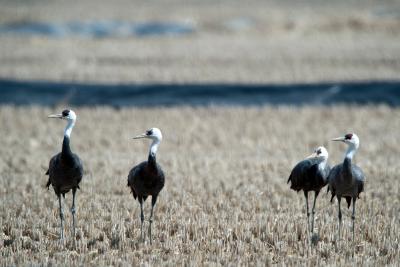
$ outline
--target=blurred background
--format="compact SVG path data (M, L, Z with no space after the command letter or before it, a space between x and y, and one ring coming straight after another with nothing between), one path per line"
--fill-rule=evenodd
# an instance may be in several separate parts
M238 103L243 98L247 104L256 103L335 103L339 101L360 103L375 102L397 105L399 98L397 94L400 65L400 2L391 0L342 0L332 1L310 0L305 1L291 0L277 1L255 0L249 1L227 0L216 1L212 0L129 0L107 1L87 0L79 1L19 0L15 1L0 1L0 86L3 90L0 97L2 103L28 103L41 101L52 104L61 97L73 104L81 104L89 100L88 95L94 97L89 104L134 105L188 103ZM354 93L345 99L339 94L344 90ZM359 96L360 87L374 94ZM300 90L306 90L309 94L294 94ZM153 96L151 101L145 101L148 95ZM28 99L21 95L26 95L29 91L31 95ZM111 94L104 100L105 91Z

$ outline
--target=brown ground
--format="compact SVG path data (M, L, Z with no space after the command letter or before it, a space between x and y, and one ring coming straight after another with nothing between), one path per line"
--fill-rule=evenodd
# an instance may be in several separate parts
M123 38L105 39L74 38L50 39L39 37L27 38L0 36L0 77L6 78L106 82L164 83L205 82L282 83L347 80L398 79L400 68L400 2L390 0L368 1L362 0L316 1L269 1L261 0L245 1L233 0L213 1L209 0L201 1L190 0L180 1L141 1L137 0L108 1L86 0L72 4L68 1L1 1L0 22L5 23L27 21L64 22L108 19L145 22L154 20L183 22L193 24L197 29L194 34L180 37ZM230 28L229 23L243 19L251 22L240 30Z
M107 108L77 109L78 121L72 135L72 148L84 160L85 174L78 196L78 217L77 248L73 250L71 234L70 193L66 198L66 244L63 248L58 242L59 227L58 204L54 192L45 190L47 178L44 174L50 157L60 150L64 122L47 119L47 115L58 111L45 108L18 108L2 106L0 110L0 256L0 266L43 264L104 266L155 265L265 265L276 263L282 266L300 265L304 266L325 265L348 266L354 264L368 266L396 265L400 260L399 242L400 184L398 179L400 150L398 144L398 135L400 110L384 107L280 108L180 108L158 109L124 109L117 111ZM366 190L357 203L356 226L356 241L352 244L350 229L350 211L345 208L342 241L336 244L337 202L331 205L325 191L320 196L317 206L316 225L321 241L311 250L307 244L306 219L303 195L290 190L286 182L292 166L307 155L318 145L325 145L330 153L330 164L342 162L345 145L328 141L348 131L358 132L362 145L354 160L364 171L367 177ZM126 186L126 178L131 166L147 158L148 142L129 139L152 125L160 127L165 137L159 149L158 158L166 173L166 186L162 192L155 211L154 245L138 243L140 232L139 206ZM145 214L148 219L150 205L147 201Z

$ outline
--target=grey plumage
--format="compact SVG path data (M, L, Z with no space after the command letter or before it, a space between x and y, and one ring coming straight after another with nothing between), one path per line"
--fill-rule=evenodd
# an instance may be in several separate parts
M327 150L323 147L318 147L311 156L304 160L299 162L293 169L289 177L287 183L291 182L291 186L290 188L298 192L298 191L303 190L306 202L307 222L307 226L313 234L314 220L316 200L320 191L327 183L327 178L329 174L330 168L328 164L327 165L328 154ZM312 211L311 226L310 223L310 215L308 203L308 191L315 191L313 206Z
M359 146L359 139L357 135L353 134L346 134L344 137L336 138L332 141L341 141L347 143L349 146L343 163L336 165L331 171L328 177L329 185L327 190L332 192L331 203L336 195L338 202L338 217L339 221L338 234L338 238L340 238L340 234L342 221L341 202L341 197L345 198L349 209L352 201L353 206L352 217L352 227L353 241L354 239L355 215L355 205L357 198L359 198L360 193L364 191L365 175L359 167L352 163L352 158L356 152Z
M151 212L149 222L149 234L150 244L152 241L151 232L151 228L153 220L153 210L160 192L163 188L165 183L165 177L160 165L156 161L156 154L158 146L162 139L162 135L160 130L156 128L152 128L145 133L134 138L136 139L143 138L153 139L148 157L148 160L141 163L131 169L128 176L128 185L131 189L134 198L137 199L140 205L141 213L141 239L144 240L143 231L144 214L143 213L143 203L150 195L152 198Z
M71 110L64 110L61 114L51 115L48 117L53 118L60 118L68 121L68 124L65 130L62 147L62 151L51 158L48 169L46 173L49 177L48 181L46 185L48 189L51 184L59 200L60 218L61 222L60 237L62 241L64 237L63 228L64 217L62 209L61 196L65 197L65 194L72 190L73 200L71 210L73 217L73 237L75 243L75 215L76 211L75 207L76 193L83 176L83 168L82 163L79 157L70 150L70 134L75 123L76 117L75 113Z
M338 197L340 196L345 198L349 208L353 197L359 198L360 193L363 192L364 188L365 177L364 174L360 168L354 164L351 163L351 159L345 158L344 162L333 167L330 174L328 178L329 181L328 192L331 191L331 203L336 195Z

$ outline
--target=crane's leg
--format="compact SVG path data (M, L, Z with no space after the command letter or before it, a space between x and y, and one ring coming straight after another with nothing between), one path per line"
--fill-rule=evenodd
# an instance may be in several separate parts
M152 201L151 212L149 222L149 227L148 232L149 234L150 244L152 244L152 236L151 231L153 220L153 210L157 200L157 195L153 195L155 196L152 196Z
M64 226L64 216L62 206L61 194L57 194L58 199L59 203L59 215L61 220L60 233L60 240L63 241L64 239L64 234L63 230Z
M352 218L351 216L352 220L352 227L353 241L354 243L355 232L354 234L355 230L355 211L356 197L353 197L353 205Z
M143 229L144 218L143 207L143 199L140 195L138 198L140 204L141 214L141 241L144 242Z
M309 209L308 198L308 191L304 191L304 195L306 200L306 204L307 220L307 228L309 232L310 229L309 219L310 215Z
M341 205L341 197L337 196L338 202L338 217L339 221L338 230L338 238L337 240L341 239L340 238L341 232L342 218Z
M71 211L73 219L73 239L74 245L75 247L76 231L75 229L76 225L75 218L76 210L75 206L76 194L77 189L75 188L73 188L72 191L73 198L72 203Z
M312 212L311 227L311 233L313 233L314 223L315 210L316 200L318 196L319 192L320 191L315 191L315 193L313 205Z

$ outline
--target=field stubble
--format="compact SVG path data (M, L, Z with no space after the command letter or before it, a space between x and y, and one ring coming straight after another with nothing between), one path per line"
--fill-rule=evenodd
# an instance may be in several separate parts
M45 190L47 178L44 174L50 157L61 149L63 122L46 119L47 115L55 111L47 108L20 108L2 106L0 110L0 168L1 216L0 241L1 265L51 264L66 265L151 265L156 264L177 265L268 265L276 263L280 265L312 265L316 263L331 265L347 265L353 263L373 266L394 265L400 261L399 240L400 185L398 180L400 148L398 144L399 110L386 107L323 107L197 108L114 109L108 108L77 108L78 120L72 135L72 148L84 160L85 174L78 196L77 248L73 249L71 235L71 194L67 194L64 204L66 219L66 244L64 248L58 243L59 228L58 205L53 190ZM355 244L351 242L349 209L344 211L343 241L338 244L334 241L337 228L337 202L331 205L324 189L317 204L316 225L321 240L311 249L307 242L305 207L303 195L290 190L286 182L292 166L319 145L325 145L330 153L329 161L331 165L342 161L345 145L328 142L332 138L352 130L359 135L362 145L354 161L364 169L367 178L366 191L357 203ZM163 130L164 138L158 153L158 160L166 172L166 185L161 194L155 210L153 245L139 243L140 230L139 205L134 200L127 185L127 175L131 167L147 157L148 143L129 139L154 125ZM150 201L145 206L146 221L149 215Z

